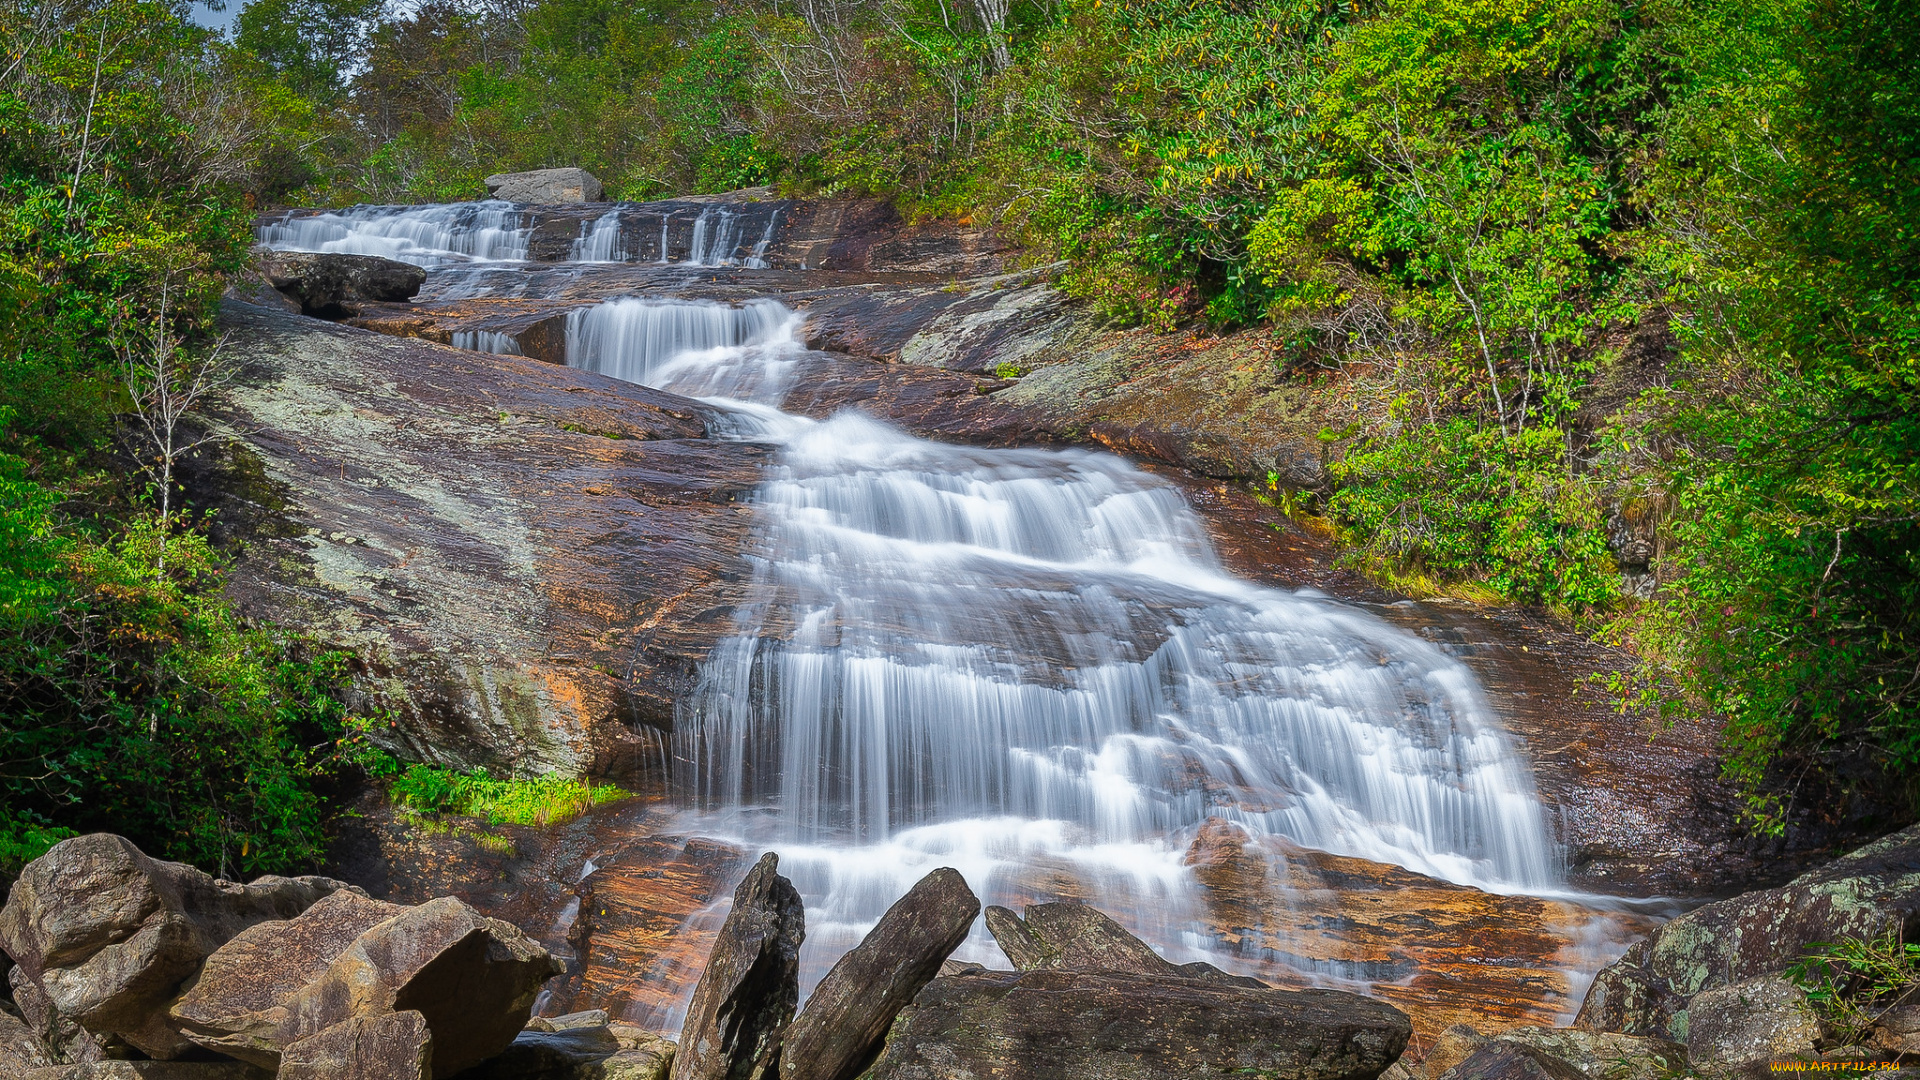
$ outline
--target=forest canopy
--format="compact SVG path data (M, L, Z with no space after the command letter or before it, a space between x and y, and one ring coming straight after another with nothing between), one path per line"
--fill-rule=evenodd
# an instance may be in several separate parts
M188 8L155 0L32 0L8 9L0 97L0 303L7 310L0 401L0 611L8 638L0 751L14 832L89 820L75 775L105 753L125 789L238 783L253 816L208 818L200 850L272 850L279 866L312 851L310 737L347 739L328 664L270 628L241 628L217 600L218 555L144 486L114 480L115 417L126 415L130 329L164 322L185 357L209 355L220 278L244 261L252 208L479 198L491 172L580 165L625 200L773 185L790 194L881 196L911 215L960 215L1020 240L1036 265L1064 262L1059 287L1125 325L1263 336L1278 377L1315 388L1327 401L1330 484L1299 502L1335 523L1358 564L1409 589L1474 585L1580 624L1642 658L1611 687L1623 702L1725 719L1727 762L1759 830L1868 803L1911 817L1920 757L1920 407L1920 7L1910 0L433 0L254 0L238 10L231 41L192 26ZM286 786L193 759L165 733L217 721L288 770ZM114 620L168 628L128 643L89 628ZM145 553L171 535L193 556L163 570Z

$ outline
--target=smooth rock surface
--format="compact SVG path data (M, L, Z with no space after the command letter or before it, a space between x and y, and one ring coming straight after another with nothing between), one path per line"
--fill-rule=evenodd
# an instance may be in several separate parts
M1666 923L1595 977L1574 1025L1588 1030L1659 1036L1689 1043L1689 1001L1702 992L1781 972L1799 959L1809 944L1853 938L1870 939L1894 929L1910 937L1920 929L1920 825L1874 842L1778 888L1752 892L1704 906Z
M183 995L169 1008L169 1015L188 1039L210 1050L272 1068L279 1061L289 998L321 976L363 932L406 911L402 906L374 900L344 889L326 897L290 921L259 924L242 932L213 952Z
M419 1011L434 1043L432 1074L441 1080L505 1050L527 1023L534 1000L545 981L562 970L562 965L515 926L482 916L455 898L441 898L407 910L370 928L353 941L317 978L284 1000L285 1017L270 1040L283 1048L354 1018L375 1018L392 1012Z
M604 187L601 181L586 171L576 167L563 167L493 175L484 178L483 182L492 198L522 203L543 204L593 203L604 201Z
M1288 991L1215 985L1184 978L1117 973L1040 970L1022 973L995 972L934 980L897 1020L881 1056L868 1075L874 1080L970 1080L987 1077L1018 1077L1022 1080L1177 1080L1254 1075L1280 1080L1373 1080L1399 1057L1412 1031L1408 1017L1388 1004L1357 995L1326 990Z
M1812 1055L1822 1035L1822 1026L1810 1008L1805 992L1783 978L1769 976L1706 990L1691 999L1684 1014L1686 1051L1696 1065L1712 1063L1732 1067Z
M24 868L0 914L0 945L58 1015L72 1019L96 1035L115 1034L154 1059L175 1057L190 1046L166 1017L167 1002L213 951L240 932L264 920L289 919L345 885L330 878L264 877L247 886L216 879L190 866L148 858L126 839L105 833L65 840Z
M260 273L272 287L297 303L304 314L335 320L358 315L367 304L405 302L417 294L426 280L426 271L419 266L375 256L339 253L318 253L265 250L258 253L255 260Z
M761 1080L778 1074L781 1035L793 1016L798 997L798 953L805 935L803 903L790 881L777 873L777 855L764 854L735 891L732 909L724 923L694 993L673 1064L672 1080Z
M275 1080L425 1080L432 1076L433 1040L423 1014L409 1010L368 1016L356 1016L288 1045Z
M216 538L242 549L226 590L245 614L302 631L355 655L354 707L394 717L374 738L400 757L462 768L507 763L536 771L593 772L637 789L655 781L676 695L692 685L700 660L732 627L732 611L746 590L741 560L752 517L738 501L757 484L766 448L706 438L704 407L686 399L551 364L399 339L230 302L221 321L244 365L216 420L235 440L196 462L189 484L197 505L217 511Z
M884 914L858 946L843 955L810 995L806 1007L782 1038L780 1080L853 1080L877 1057L891 1022L940 971L948 956L967 936L981 905L958 871L942 867L925 876Z

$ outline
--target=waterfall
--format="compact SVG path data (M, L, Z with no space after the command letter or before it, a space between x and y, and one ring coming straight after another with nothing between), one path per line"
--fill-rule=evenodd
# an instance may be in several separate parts
M496 354L520 356L522 352L516 339L509 334L491 331L454 331L451 336L451 343L453 347Z
M989 904L1045 893L1063 879L1188 958L1222 958L1195 930L1199 889L1183 856L1209 817L1264 835L1504 892L1552 888L1562 875L1530 775L1466 667L1429 643L1320 595L1254 586L1224 572L1196 515L1173 486L1111 455L1075 450L986 449L931 443L852 412L816 422L775 409L800 359L796 317L781 306L618 300L572 314L567 323L568 363L709 400L733 412L733 433L780 447L772 471L756 492L755 594L680 703L673 736L676 786L707 832L781 850L783 867L808 898L810 955L832 961L927 869L955 865ZM962 950L991 960L984 938Z
M530 232L513 203L494 200L481 202L412 206L359 206L312 215L285 215L257 226L256 239L270 249L373 255L429 267L455 262L521 260L526 257Z
M744 264L747 268L765 269L768 265L764 257L776 234L780 212L776 209L769 213L768 220L759 239L757 240Z
M605 213L590 224L583 222L581 236L574 241L570 251L570 262L625 262L631 257L621 244L621 211L616 208Z
M695 220L687 262L695 265L706 266L734 265L737 261L735 254L739 246L739 225L737 212L724 207L708 206L703 208Z

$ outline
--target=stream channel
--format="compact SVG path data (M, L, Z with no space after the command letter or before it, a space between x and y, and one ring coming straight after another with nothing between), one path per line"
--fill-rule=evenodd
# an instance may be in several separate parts
M1561 1017L1652 908L1576 891L1528 762L1471 668L1438 644L1324 593L1254 583L1228 570L1182 485L1111 454L1078 449L987 448L930 442L851 409L817 420L778 408L807 361L802 314L771 297L730 303L654 292L573 306L564 321L567 364L700 400L715 410L714 435L774 447L771 465L753 496L752 595L660 741L673 791L648 826L754 853L774 849L807 903L803 993L921 876L940 865L958 868L986 905L1080 898L1105 909L1175 962L1200 960L1283 984L1375 988L1413 976L1294 943L1296 922L1338 938L1342 921L1319 910L1329 857L1404 871L1427 882L1544 903L1561 947L1550 956ZM430 268L421 298L513 296L531 267L512 206L356 208L262 227L271 248L383 255ZM568 270L579 277L668 254L667 219L639 236L614 214L583 224ZM758 265L775 228L747 237L724 208L699 216L682 267L691 281L715 268ZM684 964L653 971L668 987L625 1008L632 1020L677 1029L697 968ZM1251 896L1225 921L1201 879L1225 849ZM729 880L716 901L684 914L686 935L710 935L724 914ZM955 957L1005 967L982 923ZM511 337L470 335L453 344L492 352L516 352ZM575 899L547 936L564 942L579 908Z

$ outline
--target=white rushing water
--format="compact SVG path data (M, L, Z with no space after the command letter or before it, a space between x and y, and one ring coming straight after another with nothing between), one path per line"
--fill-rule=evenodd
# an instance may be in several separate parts
M772 300L740 306L628 299L574 312L567 321L568 363L710 401L726 411L734 436L778 445L774 468L756 493L755 601L708 661L675 721L675 784L706 832L776 851L807 901L809 973L815 979L919 877L938 865L956 866L987 904L1053 895L1063 881L1182 959L1228 960L1199 928L1198 887L1184 859L1203 822L1217 817L1256 837L1279 837L1501 892L1551 889L1562 875L1531 777L1467 668L1429 643L1326 597L1255 586L1224 572L1196 515L1173 486L1111 455L1075 450L998 450L932 443L852 412L817 422L775 408L805 353L794 337L801 318ZM998 955L979 933L960 955L992 962Z
M270 249L374 255L427 267L459 262L517 260L526 258L530 232L514 204L497 201L411 206L359 206L311 215L289 216L259 226L256 239Z

